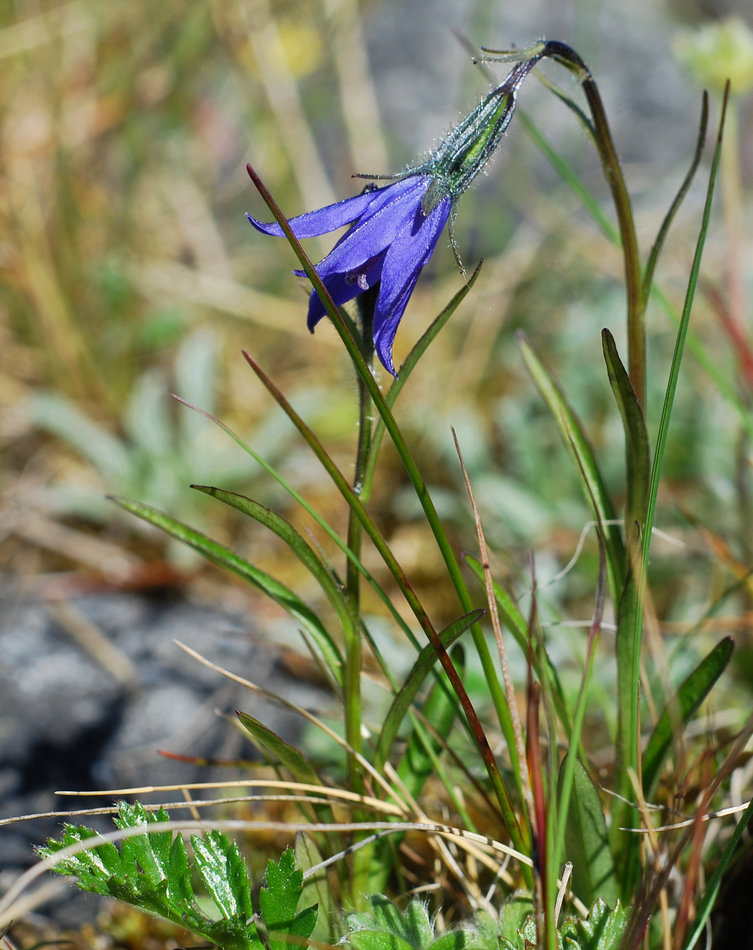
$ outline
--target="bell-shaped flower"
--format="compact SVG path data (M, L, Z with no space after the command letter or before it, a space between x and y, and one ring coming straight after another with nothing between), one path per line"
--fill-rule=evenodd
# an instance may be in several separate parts
M431 256L449 219L452 250L456 250L451 225L456 201L488 161L512 118L519 87L540 56L535 56L516 65L503 83L492 91L448 135L428 160L411 168L383 187L368 186L361 194L288 220L296 239L322 235L350 225L329 254L315 268L334 302L339 306L378 284L372 327L375 351L385 368L395 376L392 348L397 329L421 271ZM309 301L308 326L311 332L326 311L315 291ZM264 223L246 215L253 226L265 234L283 236L279 223Z

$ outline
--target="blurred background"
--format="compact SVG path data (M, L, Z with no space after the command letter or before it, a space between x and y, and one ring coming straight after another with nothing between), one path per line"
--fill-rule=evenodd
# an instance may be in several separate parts
M109 492L151 503L219 539L293 586L303 598L318 596L310 578L291 564L285 547L187 486L195 481L235 488L298 519L273 483L217 427L171 400L172 392L221 417L342 529L346 513L321 471L244 363L240 350L249 350L304 415L346 471L351 470L357 417L353 378L335 333L322 323L313 338L305 328L307 289L291 273L295 259L286 244L252 231L243 213L268 217L244 170L251 161L289 217L357 192L352 173L393 173L424 155L488 88L489 78L471 59L480 47L523 47L544 36L575 46L598 81L637 210L640 241L645 255L690 162L697 134L702 86L710 88L713 125L726 73L734 73L732 114L721 184L671 437L659 526L685 545L679 570L677 547L659 540L654 569L664 577L657 613L672 635L683 632L752 561L750 459L753 352L750 348L753 154L753 14L748 0L529 0L208 0L193 2L4 0L0 8L0 566L5 608L26 597L47 605L114 591L183 595L241 612L258 632L280 636L285 623L267 603L122 512L104 498ZM501 575L526 579L531 551L543 586L569 562L589 515L558 436L520 361L513 334L528 332L581 414L612 488L622 484L621 430L601 359L600 329L608 325L623 346L624 306L619 255L540 151L526 125L515 121L489 171L459 205L456 240L467 267L486 259L477 285L419 365L396 410L459 547L474 548L473 526L452 447L450 425L458 433ZM456 615L436 552L396 461L387 450L371 508L442 624ZM675 331L672 314L682 303L705 187L703 168L669 237L657 278L663 297L649 308L649 422L654 432ZM533 78L522 91L520 109L612 214L596 155L572 114ZM397 337L397 363L463 282L444 239L414 294ZM550 617L591 615L594 545L576 570L546 592ZM718 623L742 634L737 663L751 667L747 592ZM549 64L543 71L577 99L578 88ZM12 644L18 615L7 609L2 642ZM315 260L327 251L329 241L315 239L307 247ZM498 80L506 67L487 65Z
M422 156L486 89L489 81L470 56L482 46L524 46L543 36L565 40L580 52L598 79L637 207L644 248L648 246L690 159L700 110L700 80L684 47L705 26L752 14L747 3L635 3L629 8L604 0L516 5L481 0L294 0L148 4L71 2L3 4L0 38L0 277L2 504L0 570L27 578L83 571L118 584L157 584L196 562L107 503L108 492L145 500L229 539L237 522L186 486L193 480L245 487L268 501L273 487L217 428L169 399L171 391L218 415L316 497L321 475L248 372L239 351L248 348L344 459L353 448L355 408L348 366L333 332L323 324L312 338L305 329L305 289L290 273L293 257L283 242L266 239L249 228L243 213L266 214L243 169L250 160L289 216L355 193L352 172L391 173ZM582 508L567 512L573 495L540 464L557 439L521 370L511 335L524 327L551 358L597 442L619 439L598 357L601 325L623 334L619 260L519 124L514 123L489 174L461 202L456 232L466 264L487 259L479 286L425 361L402 401L401 419L453 490L458 477L449 453L449 425L457 426L497 541L528 548L580 527ZM699 376L675 422L689 431L674 443L678 476L690 492L721 488L728 469L726 408L701 398L708 381ZM522 91L522 108L610 210L596 157L571 114L534 80ZM750 95L737 98L741 234L716 230L705 268L716 291L724 295L730 240L740 263L752 237L745 215L753 156ZM462 282L444 241L416 291L397 339L398 358ZM659 280L676 303L698 217L699 185L682 212ZM735 371L735 347L703 300L695 323L717 362ZM673 328L659 310L649 315L653 351L661 361ZM324 239L308 247L313 258L328 249ZM731 26L745 44L747 29L740 18ZM577 90L560 71L555 77L576 97ZM395 494L386 473L384 498Z

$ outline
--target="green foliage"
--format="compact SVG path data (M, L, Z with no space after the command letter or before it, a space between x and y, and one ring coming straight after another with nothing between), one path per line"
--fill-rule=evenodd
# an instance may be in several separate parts
M532 901L528 895L521 893L512 896L501 906L498 923L487 912L480 912L462 926L437 936L434 924L424 903L413 898L403 912L387 897L380 895L371 898L369 912L345 915L346 932L343 941L355 950L526 950L543 945L537 934ZM617 950L629 921L630 913L617 902L612 910L600 897L591 907L587 918L567 917L557 931L557 950Z
M618 903L611 910L602 899L598 899L591 908L587 919L572 917L568 917L558 929L556 944L558 950L618 950L629 921L629 912ZM515 933L511 934L509 925L500 935L499 950L528 950L542 945L537 939L536 923L533 914L528 914L519 926L515 926Z
M38 849L40 856L53 857L64 848L82 843L88 845L76 853L59 861L53 868L55 872L75 877L82 889L115 898L176 923L224 950L283 950L291 942L304 946L316 923L318 909L314 905L296 912L303 889L303 874L296 869L294 853L288 848L277 863L270 861L267 866L266 883L259 895L260 917L265 933L263 938L257 930L251 896L251 884L245 862L237 846L218 830L191 836L192 860L187 853L183 837L170 831L149 831L149 826L170 821L166 811L149 812L141 805L121 802L114 823L121 830L144 828L144 832L124 836L119 850L112 842L93 843L102 839L96 832L83 826L65 825L62 839L50 839L46 846ZM194 892L193 880L197 881L215 906L219 916L208 917Z
M468 950L480 947L475 929L471 927L449 931L436 937L433 923L425 904L417 899L411 900L402 913L390 899L382 895L370 897L370 908L369 912L348 914L345 919L346 930L344 940L354 950L431 950Z

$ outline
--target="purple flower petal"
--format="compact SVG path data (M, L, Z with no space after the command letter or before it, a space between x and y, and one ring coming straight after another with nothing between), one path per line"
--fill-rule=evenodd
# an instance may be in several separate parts
M362 275L360 280L350 273L337 273L327 276L323 281L335 304L340 306L352 299L374 284L380 279L383 256L374 260L368 270ZM324 306L315 290L310 296L307 323L308 328L312 333L316 325L326 313Z
M440 235L446 224L451 210L451 199L448 194L435 207L427 217L423 217L419 207L414 216L393 240L386 253L382 267L381 282L374 315L373 334L376 352L384 366L395 376L395 370L392 355L392 348L398 326L421 271L433 253Z
M393 187L390 195L384 194L368 208L359 220L337 243L333 249L317 266L317 271L323 279L333 273L357 272L372 259L382 254L400 232L413 217L428 186L429 178L413 178L411 186L398 190Z
M329 233L355 221L364 214L373 202L378 210L384 200L390 201L393 195L397 195L407 188L415 187L416 177L408 177L372 191L368 191L313 211L289 219L289 223L296 237L300 239ZM278 222L264 223L246 213L247 219L255 228L263 233L274 236L283 236L283 231Z

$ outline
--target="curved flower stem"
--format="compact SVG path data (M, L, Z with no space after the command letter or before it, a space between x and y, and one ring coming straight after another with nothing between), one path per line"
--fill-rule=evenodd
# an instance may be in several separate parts
M556 41L549 41L544 44L542 56L556 59L576 74L585 94L593 121L594 140L598 150L605 176L611 191L618 220L623 252L627 299L628 373L639 403L645 410L646 382L645 298L635 225L629 196L599 90L589 69L579 55L566 44Z

